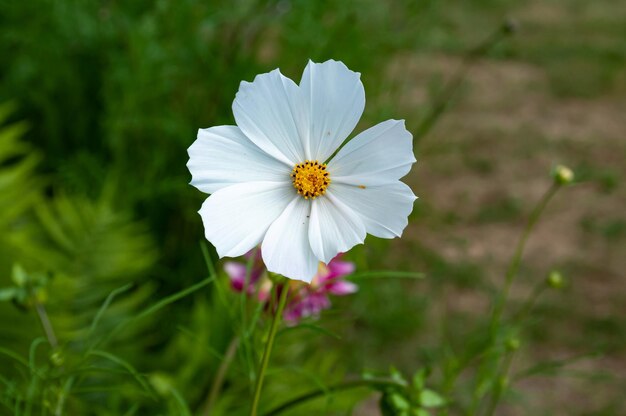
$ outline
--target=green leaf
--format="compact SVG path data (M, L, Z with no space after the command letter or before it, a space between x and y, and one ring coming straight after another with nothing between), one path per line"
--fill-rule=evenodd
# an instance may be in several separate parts
M153 391L148 383L142 375L130 364L126 361L108 352L99 350L90 351L89 355L98 357L106 359L124 368L128 373L134 377L137 382L147 393L152 394Z
M410 402L402 395L398 393L392 393L389 397L390 402L395 409L398 410L409 410L411 406Z
M96 314L91 324L89 332L88 337L93 334L102 316L113 300L116 296L128 290L134 285L130 283L114 290L109 294L104 302Z
M179 411L178 413L182 416L191 416L192 414L186 401L179 391L172 387L171 388L170 393L171 393L177 405Z
M408 412L411 408L411 402L400 393L393 389L388 389L382 396L379 402L379 408L383 416L398 416L404 414L408 414Z
M403 383L401 384L406 384L406 381L404 377L400 371L393 366L391 366L390 369L390 374L391 378L397 381Z
M422 368L415 373L413 377L412 384L414 389L419 391L423 389L425 385L425 381L427 376L427 370L423 368Z
M105 342L130 324L156 312L172 303L177 301L206 286L215 280L215 276L211 276L189 287L167 297L148 307L136 315L125 321L121 322L111 331L107 335L104 340Z
M9 301L14 299L17 298L18 293L18 289L14 287L12 287L8 288L0 289L0 301Z
M28 276L26 272L20 264L17 263L13 265L12 274L12 279L15 284L19 287L21 287L25 286L28 281Z
M439 407L443 406L445 404L445 400L437 393L429 389L425 389L420 392L419 400L421 405L428 408Z
M26 367L30 368L28 361L13 351L2 347L0 347L0 355L4 355L9 357L18 362Z
M318 325L307 323L300 323L299 325L284 328L278 332L278 336L288 332L291 332L298 329L306 329L311 330L330 337L340 340L341 336L337 334Z

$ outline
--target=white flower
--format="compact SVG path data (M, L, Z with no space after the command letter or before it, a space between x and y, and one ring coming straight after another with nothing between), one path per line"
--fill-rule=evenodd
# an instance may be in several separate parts
M398 180L408 173L415 160L412 149L412 136L405 128L404 121L388 120L360 133L346 144L328 163L324 164L348 137L361 117L365 103L364 89L358 73L349 70L343 63L331 60L320 64L308 62L299 86L276 70L256 77L252 83L242 82L232 106L237 126L219 126L199 130L197 139L188 150L190 159L187 165L192 175L191 184L210 195L200 209L207 239L215 246L220 257L234 257L242 255L260 243L263 260L269 270L287 277L310 282L317 272L319 261L327 263L339 253L363 242L367 233L384 238L393 238L402 234L416 198L410 188Z

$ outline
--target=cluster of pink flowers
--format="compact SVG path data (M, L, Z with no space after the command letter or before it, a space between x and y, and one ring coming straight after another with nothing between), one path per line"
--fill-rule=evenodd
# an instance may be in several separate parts
M284 311L283 318L287 323L294 324L298 323L301 319L309 317L318 318L322 310L329 309L331 305L330 296L344 296L358 291L357 285L343 279L355 271L355 263L341 260L341 253L327 264L320 263L317 273L310 284L290 279L286 285L289 291L288 302ZM266 268L261 259L260 250L256 250L256 254L250 252L244 257L252 263L247 288L246 283L247 264L236 262L225 262L224 269L230 279L232 289L238 292L246 291L248 295L252 296L256 294L256 298L261 302L268 302L272 286L272 282L268 277Z

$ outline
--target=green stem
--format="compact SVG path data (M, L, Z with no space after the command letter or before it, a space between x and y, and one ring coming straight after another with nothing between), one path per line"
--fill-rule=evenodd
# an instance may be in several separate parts
M549 202L556 193L562 187L555 181L541 198L531 213L528 222L518 243L506 273L504 288L495 303L490 325L491 344L497 339L497 331L501 321L504 308L507 302L512 284L519 271L524 250L529 237L534 228ZM496 408L504 390L504 386L498 385L490 398L487 415L492 415ZM501 368L498 372L498 378L501 380L506 377L514 354L508 351ZM535 302L532 299L522 310L527 313ZM536 289L530 297L535 300L542 290ZM478 400L473 403L478 406Z
M505 278L505 285L500 297L496 302L492 316L491 323L492 330L498 325L505 305L509 295L510 289L515 278L518 273L523 253L528 239L535 226L549 202L560 188L560 185L554 183L545 193L533 210L530 216L527 224L517 245L513 256L506 273Z
M257 414L264 377L266 372L274 342L278 326L282 319L283 311L286 303L288 292L289 291L287 285L275 285L275 290L282 289L279 296L278 305L271 325L270 330L257 376L250 416L256 416Z
M220 392L229 367L233 360L239 344L239 336L234 336L227 348L226 352L216 374L215 379L212 385L204 408L203 415L205 416L209 416Z
M249 286L251 281L252 271L254 267L258 251L260 249L258 245L251 251L251 255L246 262L246 270L243 287L240 296L240 305L241 327L240 333L242 337L242 346L243 354L246 360L248 373L250 382L255 379L254 368L251 348L249 340L252 332L248 330L247 316L248 310L247 303L247 299L249 295Z
M35 308L40 319L43 328L49 343L53 350L58 346L58 341L47 313L45 308L43 304L35 299Z
M517 349L511 349L513 350L507 351L501 368L498 372L499 383L496 388L490 399L489 406L486 415L491 416L494 414L500 399L506 387L505 380L508 385L506 379ZM511 320L519 325L527 318L540 296L545 290L547 286L545 282L541 282L540 284L536 285L532 292L522 307Z
M55 416L62 416L64 407L66 400L68 394L74 382L74 376L67 379L59 393L57 404L55 411Z
M251 254L246 263L246 270L244 278L243 286L240 295L240 306L242 323L242 327L245 332L247 325L247 304L247 300L249 293L249 286L251 282L252 271L255 265L256 259L259 248L258 246L251 250Z
M515 32L515 23L510 21L506 21L486 38L485 40L469 51L464 57L460 67L450 81L445 85L443 89L435 98L429 112L422 120L419 124L415 132L415 143L419 142L434 126L440 117L446 110L462 84L469 70L473 65L477 59L483 56L491 49L501 41Z
M513 322L519 325L526 320L532 310L537 302L539 298L548 287L545 281L543 281L536 285L532 292L524 304L514 316L513 314L512 322Z
M497 385L496 386L495 391L491 396L488 409L486 415L490 416L494 415L496 409L500 399L508 384L507 375L514 357L516 351L507 352L499 372L499 375L496 381Z
M276 416L298 405L325 395L331 392L335 392L347 390L360 387L378 387L382 386L406 388L406 385L396 380L379 378L379 379L374 378L370 379L363 379L339 383L335 385L322 389L321 388L299 396L281 405L265 414L264 416Z
M429 111L416 128L414 137L417 144L434 126L440 117L445 111L461 86L469 70L478 58L485 55L487 52L501 41L515 32L515 23L511 21L506 21L492 33L482 42L467 52L464 57L460 67L451 79L438 94L435 98ZM347 138L324 163L329 163L335 156L352 138Z

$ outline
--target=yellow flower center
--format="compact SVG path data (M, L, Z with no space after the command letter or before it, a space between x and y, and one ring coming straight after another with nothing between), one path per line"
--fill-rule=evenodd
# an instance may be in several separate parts
M295 166L291 174L294 186L298 193L306 199L314 199L319 196L324 195L331 181L326 170L326 164L319 163L318 161L312 161L306 160L306 161Z

